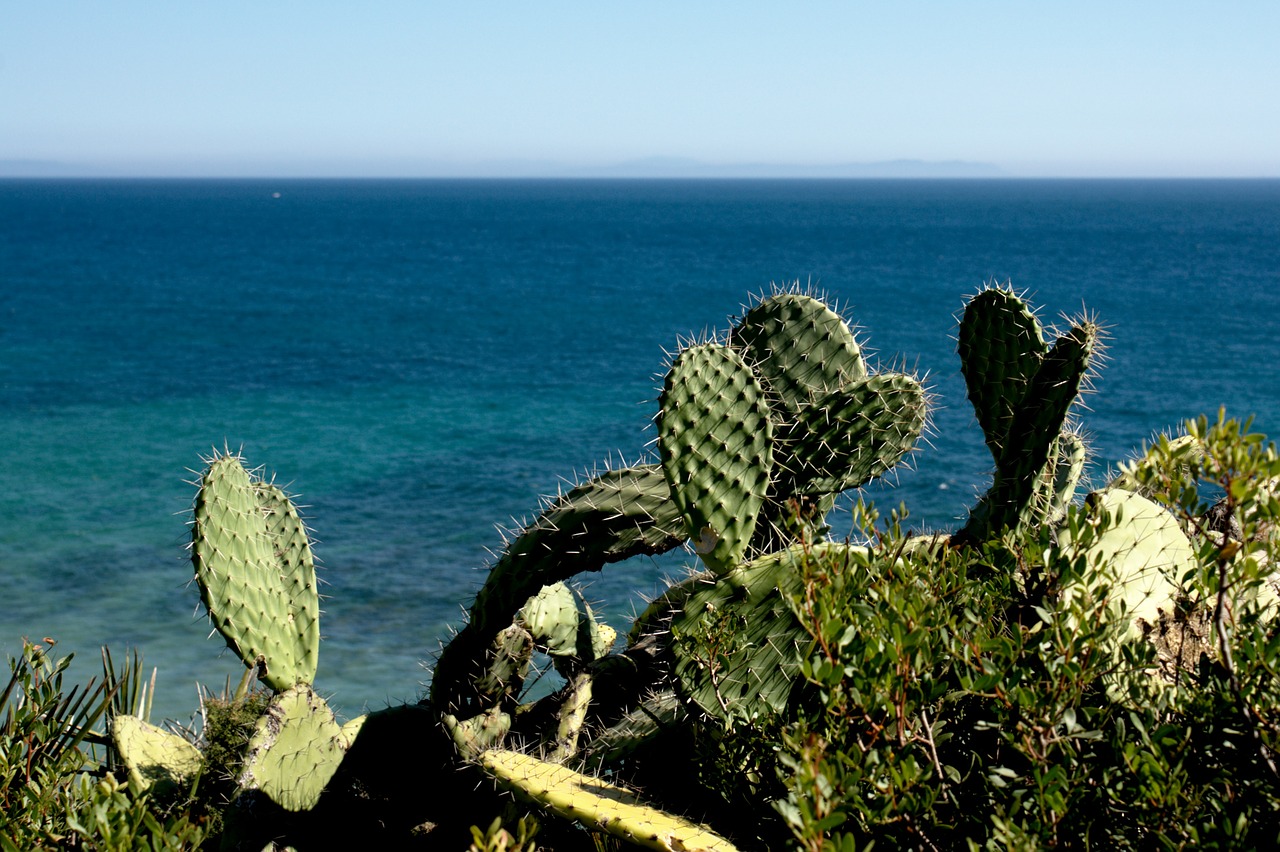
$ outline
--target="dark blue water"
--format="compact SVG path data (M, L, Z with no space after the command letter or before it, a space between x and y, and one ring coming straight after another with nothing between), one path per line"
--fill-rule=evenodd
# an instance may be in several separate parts
M192 473L214 447L237 447L303 496L328 581L318 684L346 714L417 696L431 654L468 603L503 526L536 510L538 497L609 457L633 461L647 454L658 375L682 336L724 328L749 295L795 279L819 287L845 307L880 362L925 374L937 397L932 442L877 500L907 503L916 524L948 528L965 512L991 464L963 393L952 337L963 298L993 279L1027 289L1048 321L1086 308L1111 329L1110 356L1082 418L1101 465L1123 458L1153 432L1200 413L1256 414L1260 431L1280 430L1280 182L974 181L281 181L6 181L0 189L0 639L11 653L22 636L52 636L81 653L80 673L90 675L98 645L137 646L160 671L157 713L184 717L195 707L195 682L218 684L241 670L199 616L184 550ZM588 591L616 624L678 564L641 560L605 570Z

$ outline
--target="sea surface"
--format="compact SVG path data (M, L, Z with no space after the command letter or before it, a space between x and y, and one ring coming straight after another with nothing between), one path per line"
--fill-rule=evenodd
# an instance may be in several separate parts
M1079 416L1095 450L1095 477L1158 431L1201 413L1255 417L1257 431L1280 433L1280 181L229 181L0 181L0 641L14 655L23 637L51 637L79 656L71 672L84 680L97 672L98 647L138 648L159 672L155 716L187 719L196 707L196 683L219 689L243 670L200 611L186 549L193 485L204 456L230 447L301 497L327 582L318 686L344 716L418 697L430 673L423 667L461 619L506 528L535 513L540 499L599 465L652 458L654 401L666 361L684 340L726 330L751 297L791 283L822 290L843 307L877 364L923 375L935 398L930 439L889 484L870 491L882 507L905 503L915 527L952 528L988 480L991 465L960 378L953 334L964 298L992 281L1026 290L1047 324L1088 311L1109 329L1108 357ZM690 558L630 560L589 578L588 595L617 627ZM849 533L848 515L834 519L837 534Z

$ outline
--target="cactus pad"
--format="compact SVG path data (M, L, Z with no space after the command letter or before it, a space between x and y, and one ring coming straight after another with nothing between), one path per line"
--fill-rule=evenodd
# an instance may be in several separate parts
M616 637L616 633L598 622L582 594L561 581L545 587L528 600L517 616L518 622L526 628L540 647L552 656L575 656L587 662L603 657Z
M1008 289L989 288L974 296L966 306L959 328L958 348L969 397L989 448L996 459L1000 459L1015 411L1049 347L1044 338L1040 324L1025 302Z
M820 300L798 293L780 293L763 299L746 313L731 334L730 344L740 350L789 412L793 414L823 394L866 376L867 370L858 345L849 327L839 315Z
M744 557L770 482L772 425L763 390L752 371L735 350L716 344L701 344L683 350L668 373L661 399L658 442L664 475L670 487L671 496L685 519L686 529L705 565L719 573L729 570Z
M791 459L789 469L778 472L776 490L782 494L813 496L832 494L865 484L893 467L914 444L924 428L926 417L925 392L914 378L900 374L883 374L860 380L820 397L813 405L802 408L797 418L784 428L780 443L789 448Z
M298 685L283 692L275 698L259 721L249 743L240 782L241 790L260 790L285 810L306 811L314 807L358 733L364 716L340 727L326 702L307 685Z
M1118 489L1091 493L1087 499L1089 522L1095 526L1095 534L1077 543L1067 528L1060 537L1061 551L1069 558L1085 557L1089 564L1102 567L1111 583L1110 600L1118 612L1121 605L1131 623L1141 620L1152 625L1157 623L1161 610L1171 613L1184 574L1196 566L1195 550L1174 516L1158 505L1137 494Z
M597 778L576 772L566 767L517 752L502 750L486 750L478 756L479 765L503 786L564 817L595 829L607 832L639 846L669 852L733 852L736 848L729 841L702 825L647 805L631 792Z
M204 473L194 507L192 559L202 599L216 628L248 668L261 662L260 678L277 691L314 680L319 642L319 602L313 562L304 527L290 501L275 486L253 480L235 455L215 458Z
M137 793L153 787L162 794L169 790L186 788L201 771L203 759L197 747L182 737L150 724L136 716L121 714L113 717L111 724L112 741L128 771L130 784Z
M839 544L819 544L807 550L799 545L742 565L693 594L671 624L678 690L712 717L747 719L784 711L811 638L794 614L790 601L801 593L801 560L809 558L835 558L865 549Z

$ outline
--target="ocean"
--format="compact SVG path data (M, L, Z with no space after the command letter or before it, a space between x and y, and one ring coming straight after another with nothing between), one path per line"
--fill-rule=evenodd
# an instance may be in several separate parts
M963 300L991 281L1025 290L1048 325L1087 311L1109 329L1108 356L1080 418L1093 446L1095 477L1160 431L1202 413L1254 416L1258 432L1280 431L1280 181L959 180L685 181L5 180L0 188L0 639L11 656L26 635L78 653L72 672L84 680L97 672L98 646L109 645L117 659L135 646L159 670L155 715L187 720L196 707L196 683L219 689L243 670L200 612L186 549L193 485L204 455L230 447L301 496L326 581L318 687L345 716L418 697L430 674L423 666L462 617L506 528L537 511L539 499L600 465L651 458L655 399L666 361L685 339L726 330L752 296L798 281L841 304L877 364L922 375L935 398L930 439L890 481L867 491L880 506L907 505L914 527L954 528L989 477L991 462L964 393L953 336ZM588 598L618 627L692 557L629 560L588 579ZM835 517L836 534L848 534L848 515Z

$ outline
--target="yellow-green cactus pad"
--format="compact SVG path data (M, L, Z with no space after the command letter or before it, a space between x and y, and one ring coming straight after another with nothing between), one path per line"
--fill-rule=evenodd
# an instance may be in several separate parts
M276 486L253 480L236 456L224 456L213 460L203 475L194 510L192 558L201 595L213 623L248 668L261 663L260 678L277 691L314 680L319 642L319 601L313 562L304 527L294 507Z
M1090 565L1102 567L1104 578L1111 582L1109 603L1118 611L1122 606L1131 623L1140 620L1153 625L1158 621L1161 609L1170 614L1180 587L1181 577L1196 565L1195 551L1176 519L1162 507L1137 494L1119 489L1092 493L1088 498L1089 522L1094 527L1093 534L1073 537L1070 529L1064 529L1060 537L1060 549L1069 560L1084 556Z
M154 787L161 792L176 788L184 789L198 776L202 765L202 755L194 745L179 735L164 730L132 715L118 715L113 718L111 726L112 742L128 770L130 785L138 792Z
M363 724L363 716L340 727L327 703L307 685L298 685L278 695L258 723L249 743L240 783L241 790L260 790L287 811L307 811L314 807Z
M670 852L734 852L734 845L705 826L647 805L631 792L591 776L581 774L561 765L547 762L519 752L492 749L481 753L477 759L480 765L502 785L564 817L598 830L602 830L643 847Z

